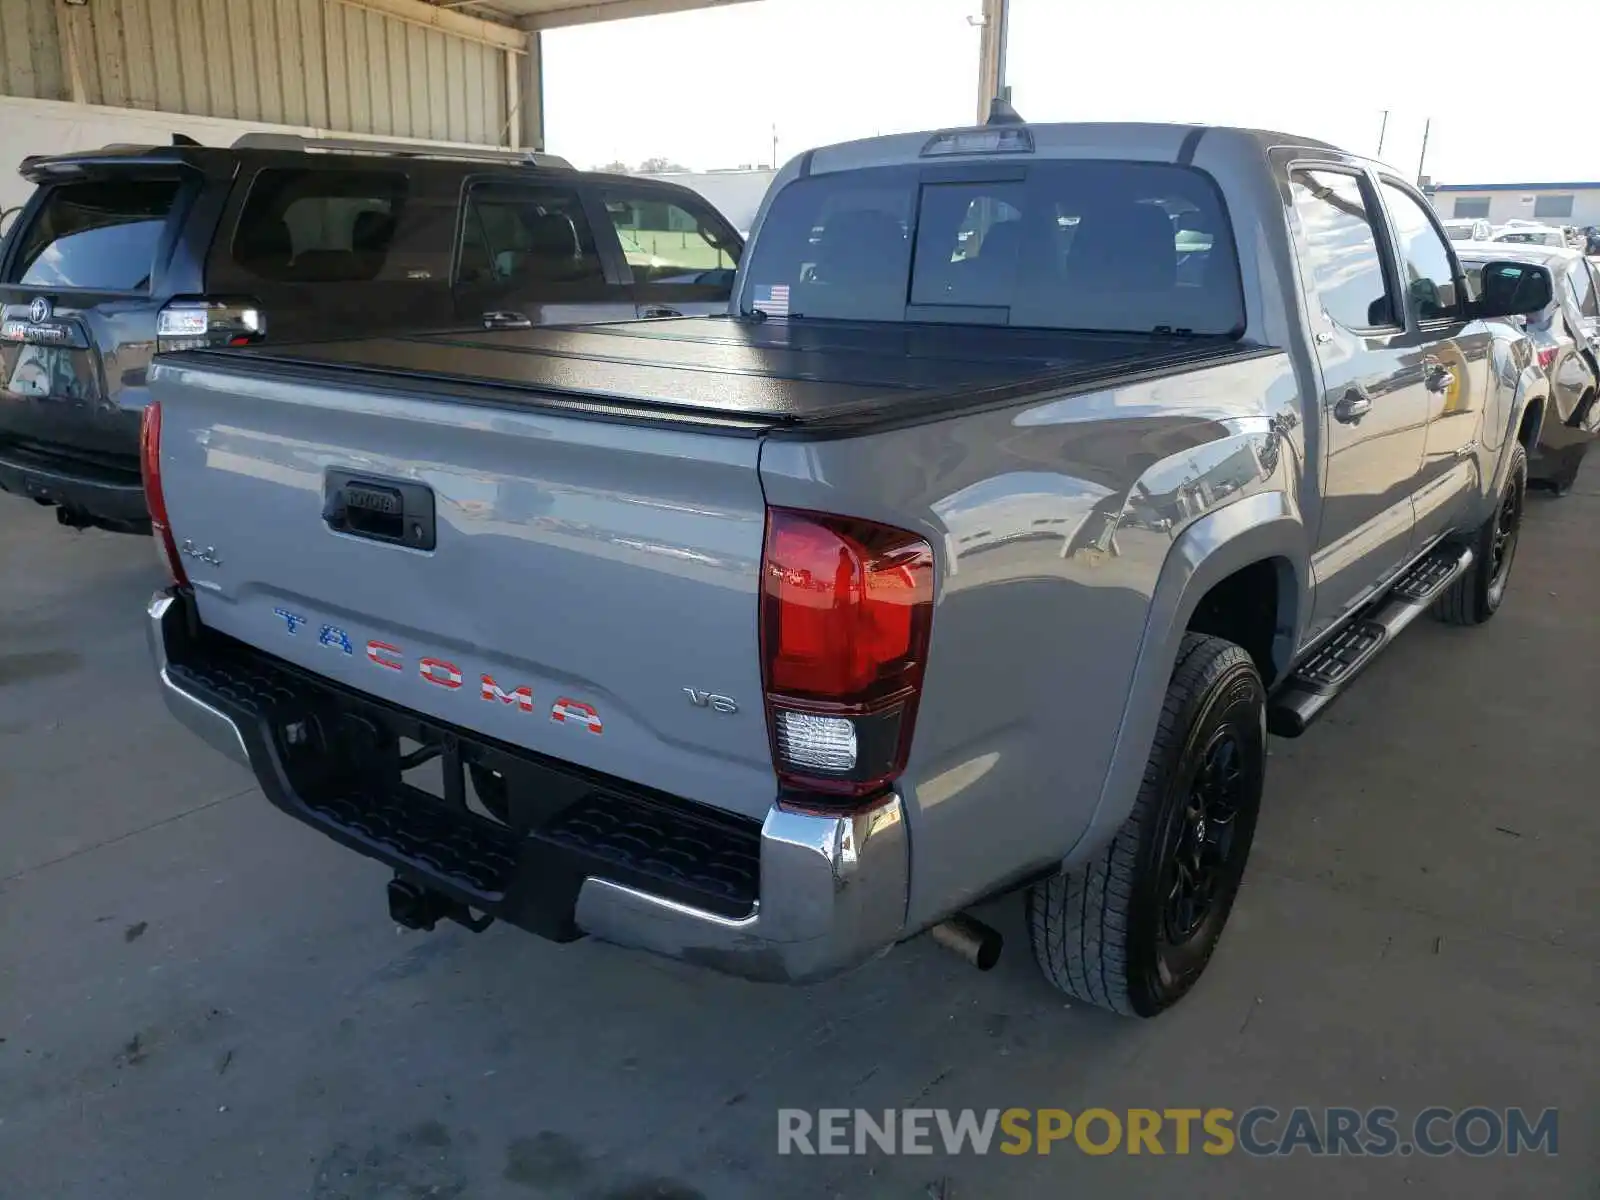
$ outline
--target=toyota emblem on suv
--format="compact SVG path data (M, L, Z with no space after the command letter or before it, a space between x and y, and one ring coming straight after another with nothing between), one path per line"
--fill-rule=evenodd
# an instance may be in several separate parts
M29 310L29 315L32 322L38 324L48 321L52 313L52 304L46 297L36 297L31 303Z

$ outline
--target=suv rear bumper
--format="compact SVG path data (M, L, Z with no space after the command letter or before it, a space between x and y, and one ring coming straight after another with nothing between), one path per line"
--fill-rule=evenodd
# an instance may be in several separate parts
M399 875L463 904L560 941L585 934L751 979L792 983L824 978L857 965L902 937L908 896L909 849L900 797L891 793L868 809L839 817L772 807L759 828L680 800L647 796L623 782L563 773L561 765L498 744L481 746L482 753L509 762L517 757L570 798L549 805L536 827L518 834L499 823L400 787L377 799L347 796L348 784L325 797L296 790L292 726L323 721L336 706L403 727L420 718L329 684L199 628L190 599L172 589L155 595L148 606L148 636L166 706L180 722L218 751L252 769L274 805L351 848L394 867ZM731 878L739 883L701 901L694 889ZM452 748L472 738L465 730L444 734ZM605 828L621 829L625 837L607 839Z
M149 532L149 517L142 483L124 473L94 464L76 462L59 456L42 454L0 441L0 490L54 504L129 532Z

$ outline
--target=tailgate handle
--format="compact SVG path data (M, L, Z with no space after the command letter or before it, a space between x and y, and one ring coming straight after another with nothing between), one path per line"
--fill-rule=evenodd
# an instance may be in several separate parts
M360 538L422 550L434 550L436 543L435 506L432 488L412 482L393 480L330 470L325 479L323 518L330 530Z

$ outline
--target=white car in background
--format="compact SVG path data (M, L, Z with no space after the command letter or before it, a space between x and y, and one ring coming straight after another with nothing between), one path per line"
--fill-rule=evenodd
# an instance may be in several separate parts
M1541 246L1560 249L1568 248L1568 240L1563 228L1535 224L1509 223L1494 232L1490 239L1491 242Z
M1489 242L1493 236L1492 227L1486 219L1457 218L1442 221L1443 226L1448 237L1454 242Z

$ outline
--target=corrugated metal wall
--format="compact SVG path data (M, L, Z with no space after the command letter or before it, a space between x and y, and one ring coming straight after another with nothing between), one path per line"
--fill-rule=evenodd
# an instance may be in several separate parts
M0 94L65 100L80 92L84 102L382 135L491 144L505 141L507 120L506 51L336 0L98 0L86 5L61 5L52 0L0 0Z
M67 85L63 78L55 9L51 0L0 0L0 94L56 99L65 98Z

